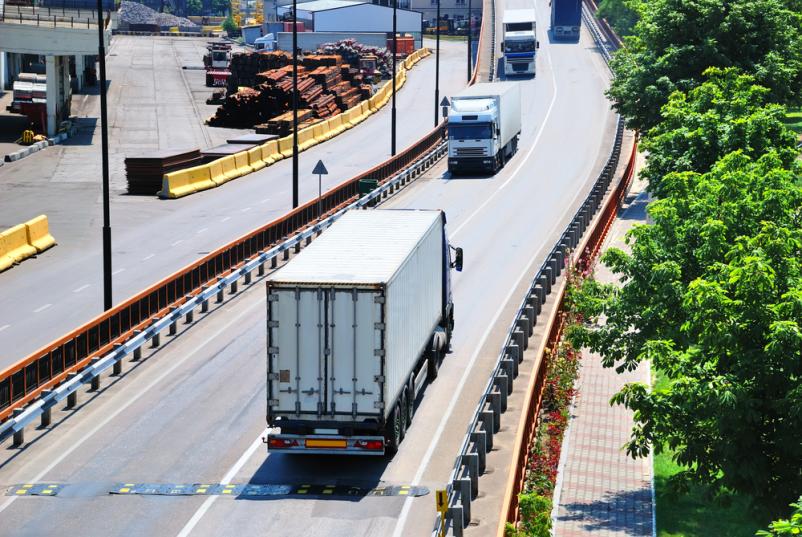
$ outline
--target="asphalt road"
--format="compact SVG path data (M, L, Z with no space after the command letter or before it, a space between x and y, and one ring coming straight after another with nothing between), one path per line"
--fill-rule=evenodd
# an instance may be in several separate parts
M446 357L437 380L427 388L399 453L391 460L372 458L300 457L267 455L259 437L264 433L265 375L264 295L260 284L208 314L208 318L186 330L127 374L125 379L93 396L95 400L72 415L56 413L57 426L49 431L27 431L33 442L21 451L6 448L0 467L0 484L65 483L57 498L0 497L1 535L41 535L56 529L63 535L279 535L376 536L428 535L434 516L433 494L417 498L361 496L348 499L340 497L205 497L113 496L108 491L125 483L188 483L331 484L370 487L378 485L422 485L432 489L444 486L469 418L485 384L522 291L589 188L608 154L615 124L603 94L607 81L604 67L587 34L579 45L550 44L542 26L538 78L523 82L525 125L518 154L493 178L452 179L444 175L443 164L386 203L387 207L443 208L447 211L451 241L465 249L465 270L454 278L456 322L452 353ZM498 520L490 513L469 530L474 535L493 535ZM538 1L539 20L547 20L547 0ZM497 497L500 491L482 490L484 496Z
M286 213L291 207L292 164L290 158L218 188L177 200L125 195L122 158L137 148L209 146L232 133L231 129L212 129L199 125L198 115L210 115L210 110L194 112L209 90L203 87L203 71L181 69L182 65L200 64L199 51L178 39L156 41L157 46L140 37L115 37L110 64L110 123L111 127L113 271L115 304L122 301L213 250ZM102 276L100 170L98 147L67 146L53 148L0 168L0 230L43 213L47 215L58 246L0 275L0 370L102 313ZM390 153L390 110L388 106L355 128L300 154L300 196L302 203L318 195L317 177L310 174L318 159L323 159L329 172L322 183L325 190L387 159ZM398 117L397 146L400 151L434 127L434 55L415 65L397 96ZM451 94L466 84L464 43L441 42L440 86L442 94ZM91 116L92 102L82 106Z

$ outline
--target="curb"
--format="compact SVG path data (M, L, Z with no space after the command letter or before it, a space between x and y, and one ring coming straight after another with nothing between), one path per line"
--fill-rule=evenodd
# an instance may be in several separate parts
M14 152L5 155L4 160L6 162L14 162L20 160L49 146L61 144L64 141L69 138L69 133L63 132L56 136L33 144L29 146ZM0 162L0 166L4 163Z

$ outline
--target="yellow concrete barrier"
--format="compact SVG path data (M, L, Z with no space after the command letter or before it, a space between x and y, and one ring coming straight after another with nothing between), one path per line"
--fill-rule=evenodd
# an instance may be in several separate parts
M247 151L248 155L248 159L249 165L253 171L257 171L265 168L266 164L262 156L262 150L260 146L257 146Z
M372 114L373 114L373 112L370 108L369 103L367 100L363 100L360 104L361 113L366 117Z
M271 165L276 162L284 158L278 150L278 144L277 140L273 140L261 145L262 154L262 158L267 166Z
M298 137L299 151L303 151L315 145L317 145L317 141L314 137L314 127L307 127L307 128L299 130Z
M329 133L328 121L322 121L314 126L313 129L314 137L317 142L320 143L329 139L330 138Z
M278 140L278 147L279 151L284 158L288 158L292 156L293 152L293 136L289 135Z
M35 247L29 244L27 240L27 230L25 224L19 224L0 233L2 235L5 249L5 255L12 259L14 263L18 263L27 258L36 255L37 251Z
M158 194L160 197L173 199L218 186L218 183L212 180L210 166L207 164L169 173L164 175L162 189Z
M253 168L249 165L248 151L242 151L233 155L235 161L235 165L239 175L240 176L247 174L253 171Z
M28 244L32 246L40 253L56 244L54 237L50 234L48 220L46 215L40 215L25 223Z
M0 272L1 272L13 266L15 260L6 253L8 249L6 245L5 239L1 233L0 236Z
M217 160L220 164L225 178L225 181L229 181L239 177L241 175L238 170L236 164L234 155L230 155Z
M329 120L329 125L334 137L347 129L343 124L343 118L342 114L338 114Z
M219 159L214 161L213 161L208 164L210 172L210 180L217 186L221 185L228 181L223 170L223 167Z

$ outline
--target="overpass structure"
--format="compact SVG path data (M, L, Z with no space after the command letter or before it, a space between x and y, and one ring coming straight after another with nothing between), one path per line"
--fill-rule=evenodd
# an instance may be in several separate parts
M27 443L0 462L0 483L20 485L0 506L5 526L16 534L39 534L57 526L61 533L192 535L255 534L259 533L391 536L430 534L435 512L435 499L424 491L442 487L448 479L468 425L518 305L518 300L605 165L615 138L617 122L604 95L609 73L592 37L584 32L578 45L553 44L541 27L538 78L520 82L523 95L523 129L518 152L501 172L492 178L457 179L449 177L440 161L399 191L389 188L384 207L441 208L448 214L450 240L466 250L465 270L454 279L456 326L452 347L436 382L427 387L401 450L393 459L302 458L266 454L263 446L265 398L265 298L260 290L236 291L227 279L222 287L210 289L210 297L235 292L234 299L202 307L204 319L192 325L171 321L173 337L161 340L162 346L141 350L134 365L76 402L80 410L55 414L55 426L27 431ZM487 489L484 507L465 534L493 535L503 511L503 491ZM525 0L487 0L486 10L529 7ZM547 19L549 0L536 1L539 18ZM486 77L495 69L491 60L478 69ZM493 46L491 28L486 29L483 46ZM254 287L262 270L243 280ZM429 163L437 158L429 151L424 152ZM493 57L483 48L485 62ZM252 259L254 269L263 259ZM23 491L36 490L36 498Z

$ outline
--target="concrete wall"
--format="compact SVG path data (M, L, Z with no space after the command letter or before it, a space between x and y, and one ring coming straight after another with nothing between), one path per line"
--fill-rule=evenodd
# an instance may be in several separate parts
M0 50L29 54L50 55L98 54L98 37L97 28L83 29L27 25L14 23L0 23ZM109 29L105 32L106 44L107 50L110 42L111 33Z

